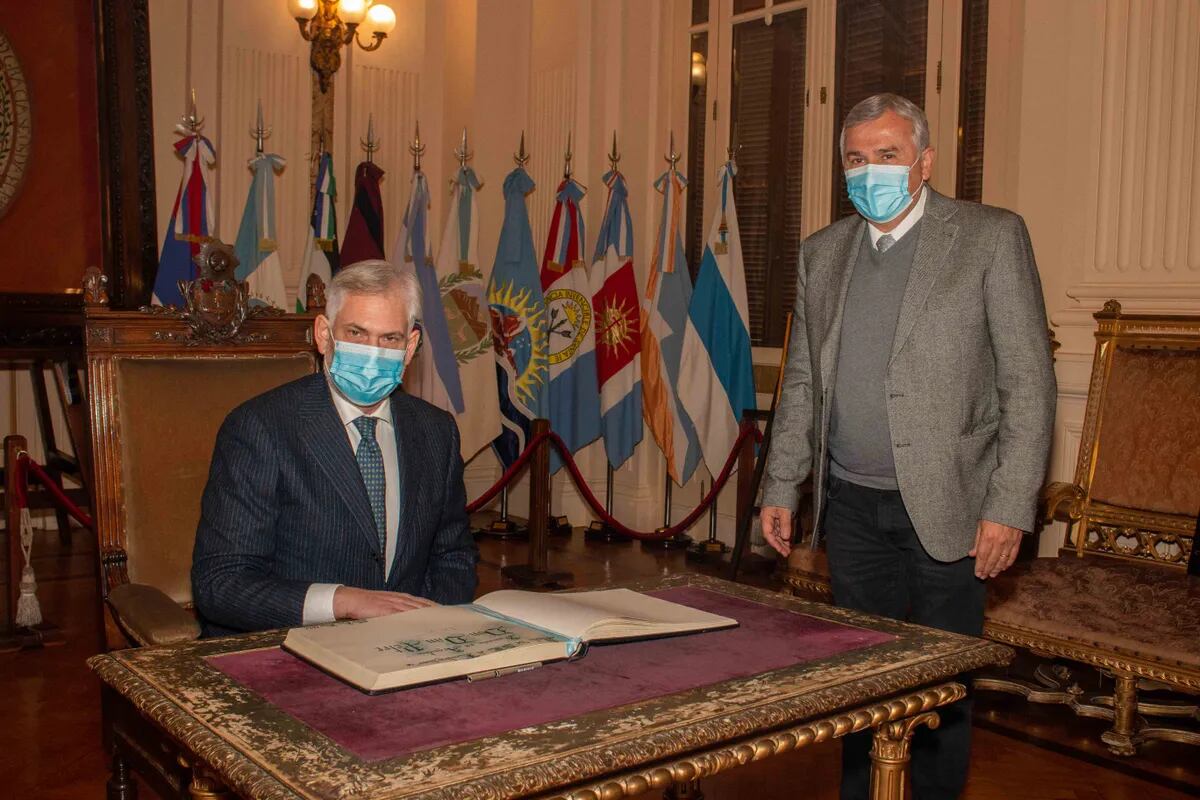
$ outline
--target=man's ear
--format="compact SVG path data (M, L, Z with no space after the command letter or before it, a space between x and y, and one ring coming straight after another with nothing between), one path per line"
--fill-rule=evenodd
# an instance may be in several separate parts
M329 351L332 337L331 332L331 324L327 317L323 314L319 314L315 319L313 328L314 342L320 354L324 357L329 356Z
M419 348L422 340L422 330L419 323L414 325L408 336L405 359L405 366L408 367Z
M933 148L926 148L921 157L921 177L923 182L927 182L930 178L932 174L932 170L935 152Z

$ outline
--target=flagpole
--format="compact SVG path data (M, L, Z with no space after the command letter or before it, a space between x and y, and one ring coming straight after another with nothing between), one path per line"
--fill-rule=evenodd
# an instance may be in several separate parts
M585 534L585 540L592 542L615 543L627 543L632 541L631 537L624 535L603 520L593 520ZM613 517L614 477L614 471L612 465L606 460L605 512L609 517Z
M642 539L641 544L644 550L670 551L685 548L693 544L693 538L681 532L672 537L653 539ZM663 534L670 528L673 491L674 482L669 469L665 469L664 509L663 524L660 528L656 529L656 533Z

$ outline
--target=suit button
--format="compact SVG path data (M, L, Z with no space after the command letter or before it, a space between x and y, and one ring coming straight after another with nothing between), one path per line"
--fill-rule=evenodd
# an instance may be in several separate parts
M905 397L905 393L890 393L888 398L900 398Z
M902 448L910 446L910 443L900 442L894 442L894 447L898 448Z

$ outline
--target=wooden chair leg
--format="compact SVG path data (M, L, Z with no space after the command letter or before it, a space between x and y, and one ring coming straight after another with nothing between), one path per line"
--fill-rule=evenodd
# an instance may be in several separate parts
M1113 673L1116 683L1114 691L1114 715L1113 726L1102 734L1102 740L1114 754L1122 756L1131 756L1136 754L1140 739L1138 732L1139 723L1137 712L1137 676L1125 673Z
M126 760L118 749L113 753L110 777L106 784L107 800L137 800L137 785L128 767Z

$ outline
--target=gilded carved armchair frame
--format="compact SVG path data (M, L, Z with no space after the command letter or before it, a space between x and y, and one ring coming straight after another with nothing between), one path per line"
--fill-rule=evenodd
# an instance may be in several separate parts
M108 649L183 641L198 636L199 630L188 603L180 604L154 584L131 582L130 486L126 486L131 447L129 432L122 432L122 418L129 410L129 399L122 395L122 370L134 365L187 365L202 362L215 365L250 361L279 373L284 360L307 359L309 372L320 367L312 335L313 318L324 305L323 285L308 288L310 313L291 314L268 308L247 309L244 293L206 320L203 308L145 307L138 311L109 310L104 277L91 270L85 281L85 336L91 444L95 485L94 514L99 547L105 642ZM191 466L207 470L209 454ZM190 565L190 550L178 556ZM229 317L240 317L235 325L229 326ZM266 381L255 393L271 388ZM196 461L200 454L184 454ZM293 362L288 370L304 365Z

